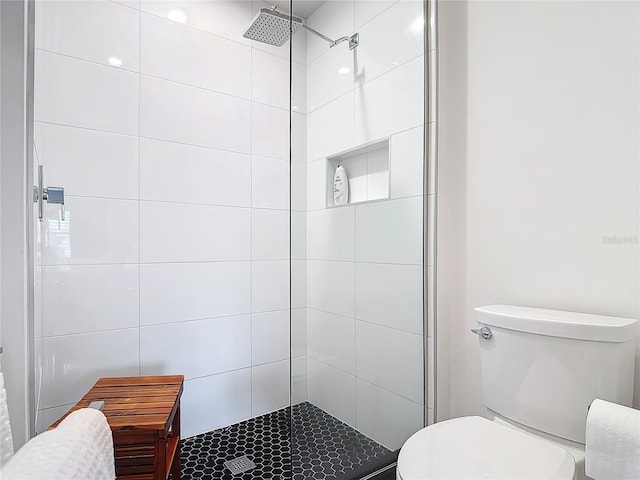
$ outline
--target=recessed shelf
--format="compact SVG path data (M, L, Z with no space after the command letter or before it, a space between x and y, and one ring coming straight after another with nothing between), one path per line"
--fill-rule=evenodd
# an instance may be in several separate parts
M326 207L335 207L333 191L334 178L337 167L341 165L346 171L349 182L349 197L348 204L354 204L389 198L389 138L355 148L337 155L327 157L326 179L327 195Z

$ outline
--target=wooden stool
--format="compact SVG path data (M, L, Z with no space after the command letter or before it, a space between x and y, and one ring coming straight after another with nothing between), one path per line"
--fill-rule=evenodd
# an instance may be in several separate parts
M170 472L173 480L179 480L181 475L180 456L180 400L183 389L184 376L179 375L171 376L149 376L100 378L88 393L68 412L50 428L55 428L61 420L74 410L87 407L93 401L104 401L103 411L112 430L114 446L116 476L118 480L167 480Z

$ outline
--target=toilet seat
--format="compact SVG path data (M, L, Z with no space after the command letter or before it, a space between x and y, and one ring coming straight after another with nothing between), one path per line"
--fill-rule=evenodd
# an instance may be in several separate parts
M575 473L575 462L569 452L562 448L528 434L499 425L484 418L475 416L458 418L435 424L419 431L409 438L400 451L397 466L397 480L485 479L526 480L524 479L573 480Z

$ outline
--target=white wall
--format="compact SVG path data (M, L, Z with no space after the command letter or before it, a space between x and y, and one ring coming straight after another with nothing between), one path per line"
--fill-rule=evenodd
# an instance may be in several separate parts
M440 74L438 252L439 390L438 419L483 412L477 338L468 331L474 326L473 307L501 303L631 317L639 317L639 277L638 259L640 123L640 5L636 2L479 2L441 2L439 14ZM637 361L635 406L640 405L640 365ZM609 236L625 239L619 243L608 243Z
M289 131L289 47L267 47L241 37L262 3L241 1L177 2L43 2L37 5L36 130L39 159L45 167L45 184L65 186L67 197L67 221L59 222L56 206L49 205L37 239L41 242L38 332L43 371L39 426L40 430L74 403L101 375L184 374L183 431L189 436L279 408L289 404ZM305 51L303 44L295 49L296 70L303 69ZM293 103L305 107L304 90L298 89ZM178 8L186 18L185 24L170 20ZM112 56L123 62L119 67L108 64Z
M390 448L399 448L406 438L423 425L424 408L423 367L423 178L424 74L423 3L416 1L369 2L340 0L326 2L308 18L309 25L324 34L335 38L358 31L361 44L351 52L345 43L330 49L325 41L308 34L307 39L307 314L307 392L309 401ZM325 175L328 156L386 138L390 138L390 199L333 208L326 208L327 179Z

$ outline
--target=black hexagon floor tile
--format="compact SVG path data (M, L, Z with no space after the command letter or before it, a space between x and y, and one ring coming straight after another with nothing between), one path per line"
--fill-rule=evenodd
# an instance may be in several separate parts
M394 453L361 433L310 403L306 402L223 428L192 437L183 440L181 453L182 471L182 480L220 479L225 480L260 480L264 479L287 480L332 479L346 480L358 478L362 473L373 471L396 460ZM256 464L256 469L240 474L234 475L224 467L224 462L245 455Z

